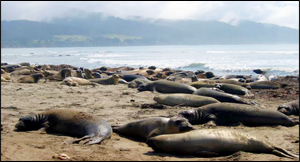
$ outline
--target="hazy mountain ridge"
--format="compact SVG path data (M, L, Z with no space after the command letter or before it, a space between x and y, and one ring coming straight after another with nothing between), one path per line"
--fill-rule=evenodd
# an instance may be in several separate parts
M95 13L79 17L71 17L57 18L47 22L39 22L23 20L9 21L1 21L1 47L39 47L90 46L112 46L135 45L190 45L213 44L257 44L264 43L268 44L283 43L299 43L299 30L270 24L266 24L247 21L241 21L238 25L234 26L223 22L215 21L178 20L168 20L160 19L156 20L136 19L127 20L111 16L104 16L100 13ZM107 37L107 35L115 35L115 37ZM86 39L76 39L77 36ZM118 34L123 38L117 38Z

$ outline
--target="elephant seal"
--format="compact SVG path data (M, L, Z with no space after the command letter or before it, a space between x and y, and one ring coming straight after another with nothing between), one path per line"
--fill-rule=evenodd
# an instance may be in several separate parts
M43 79L43 75L41 74L33 74L29 75L23 76L17 79L17 82L20 83L38 83L38 82L42 77Z
M254 107L254 106L242 104L232 103L215 103L206 105L196 109L188 110L184 110L177 115L187 118L191 124L203 124L212 121L217 125L235 125L241 123L246 126L263 126L272 125L293 126L300 123L299 121L295 121L290 118L284 114L274 110L266 110Z
M106 78L102 78L88 79L89 81L100 84L107 85L118 85L120 76L118 74L114 74L111 76Z
M7 80L3 77L1 75L1 82L9 82L9 80Z
M138 91L156 91L160 93L185 93L192 94L195 90L196 92L196 88L182 83L172 82L174 81L161 80L158 80L151 82L144 85L145 84L143 84L138 87Z
M179 133L192 130L193 126L189 123L187 119L182 117L175 116L171 118L159 117L153 117L151 118L134 121L120 126L112 126L114 132L124 135L129 136L131 136L144 139L148 139L148 138L163 134L168 134Z
M65 79L67 77L71 77L72 75L71 69L67 68L65 68L59 71L60 72L56 71L53 71L43 70L43 73L45 77L45 82L49 80L54 80L61 81Z
M67 109L56 109L54 110L50 110L42 113L31 115L25 116L20 118L18 123L15 126L17 131L21 131L40 130L38 129L44 130L48 133L60 133L72 136L80 138L71 142L77 143L86 139L90 140L83 143L89 145L99 143L104 140L110 138L112 133L112 129L110 125L104 120L96 116L84 112Z
M228 102L237 103L246 104L250 104L250 103L246 101L242 98L236 95L231 94L223 92L209 88L198 88L193 94L202 96L206 96L214 98L221 102Z
M255 75L251 75L251 80L252 82L261 81L268 81L268 79L265 75L261 74L253 74Z
M151 82L153 82L147 79L135 78L137 79L135 79L128 83L128 88L137 88L138 87L142 84L146 84Z
M164 152L173 154L186 155L201 156L208 157L229 155L239 151L249 152L256 153L266 153L289 158L293 159L295 158L299 158L299 156L284 149L273 145L268 142L257 137L251 134L235 130L217 129L202 129L200 130L195 130L178 134L173 134L161 135L154 137L148 139L146 143L156 152Z
M248 83L252 90L253 89L277 89L279 88L279 84L278 86L275 82L271 81L258 81L254 82Z
M92 85L94 86L99 84L91 82L88 80L83 78L73 77L68 77L64 79L61 83L61 85L75 86L82 85Z
M286 115L298 115L299 117L299 100L295 100L291 101L287 103L281 104L283 105L278 106L277 111L278 111Z
M210 88L215 87L216 81L212 80L201 80L199 81L193 82L189 84L189 85L194 87L198 89L204 87Z
M129 74L124 74L122 75L124 76L120 77L128 82L130 82L136 79L147 79L147 78L141 75Z
M219 101L211 97L201 96L196 95L192 94L186 94L177 93L173 94L162 94L158 95L153 98L157 103L170 106L174 106L178 105L183 106L198 107L213 103L219 103Z
M238 85L223 83L218 83L214 86L217 88L221 90L222 90L227 93L241 95L245 95L249 96L251 95L251 91L250 91L246 88Z

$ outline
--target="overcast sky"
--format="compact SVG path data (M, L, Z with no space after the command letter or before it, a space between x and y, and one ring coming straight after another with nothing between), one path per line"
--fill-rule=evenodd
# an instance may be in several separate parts
M126 19L134 16L138 16L148 18L179 19L211 20L217 20L233 24L238 22L240 19L264 23L269 23L299 29L299 1L211 1L148 1L86 1L18 1L1 1L1 20L17 20L21 19L39 21L48 20L54 17L64 16L69 9L78 9L90 12L101 12L109 15Z

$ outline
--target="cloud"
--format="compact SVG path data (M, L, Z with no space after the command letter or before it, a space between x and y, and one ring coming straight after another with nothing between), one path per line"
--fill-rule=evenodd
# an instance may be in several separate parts
M177 19L212 20L216 20L225 22L235 24L240 20L247 20L264 23L269 23L299 29L299 1L230 1L150 1L37 1L1 1L1 20L11 20L24 19L38 21L43 21L52 19L54 17L60 17L66 15L70 9L77 9L89 12L102 12L102 13L126 19L136 16L148 18Z

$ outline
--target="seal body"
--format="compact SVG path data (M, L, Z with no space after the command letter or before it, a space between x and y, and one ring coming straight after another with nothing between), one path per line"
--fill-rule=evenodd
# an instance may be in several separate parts
M136 79L135 79L128 83L128 88L136 88L142 84L146 84L151 82L153 82L147 79L144 79L138 78Z
M219 101L211 97L202 96L191 94L186 94L177 93L173 94L161 94L154 97L154 99L157 103L166 105L171 106L177 106L175 105L185 106L198 107L213 103L219 103Z
M200 130L195 130L179 134L161 135L148 139L147 142L148 146L152 147L154 151L159 152L163 152L182 155L207 156L214 156L229 155L239 151L258 153L264 153L273 154L290 158L298 158L298 156L282 148L277 147L264 140L262 140L253 135L241 132L234 130L202 129Z
M248 95L248 97L251 93L247 88L237 85L225 83L217 83L216 85L216 89L217 88L224 91L224 92L232 94L241 95Z
M29 75L23 76L19 78L18 78L17 82L22 83L38 83L38 82L42 77L43 79L43 75L41 74L33 74Z
M212 88L199 88L192 94L203 96L213 97L214 98L221 102L230 102L234 103L249 104L248 102L244 100L240 97L236 95L231 94L219 91L211 89Z
M150 83L140 85L138 88L139 91L156 91L160 93L185 93L192 94L195 90L196 92L196 88L189 85L183 84L184 83L179 83L171 81L163 80L158 80Z
M193 126L189 123L187 119L180 117L175 116L175 117L170 118L160 117L156 117L145 119L135 121L119 126L111 126L113 127L113 131L120 134L139 138L146 139L150 137L157 136L157 135L166 134L179 133L192 130Z
M250 85L251 89L278 89L279 87L275 82L271 81L258 81L254 82L248 83Z
M188 119L191 124L202 124L206 123L210 121L214 121L218 125L228 125L239 124L241 123L246 126L261 126L272 125L293 126L300 123L298 121L294 121L286 115L274 110L266 110L254 107L254 106L242 104L232 103L215 103L206 105L196 109L189 110L185 110L179 113L179 116L182 116Z
M89 80L89 81L100 84L107 85L118 85L120 76L116 74L114 74L110 77L104 78L87 79Z
M63 84L71 86L86 85L93 85L96 83L93 83L88 80L83 78L73 77L68 77L66 78L62 81L61 85L65 85Z
M283 105L278 106L277 110L282 113L288 115L295 115L299 116L299 100L295 100L291 101L287 103L281 104Z
M111 126L105 121L96 116L83 112L66 109L58 109L47 111L43 113L32 115L21 117L18 122L15 126L18 131L24 131L37 130L43 127L47 132L54 133L60 133L76 137L81 137L81 139L73 141L76 142L86 139L91 139L84 144L89 144L100 143L102 140L110 138L112 131Z
M130 82L136 79L147 79L147 78L141 75L129 74L123 74L122 79L127 80L125 81Z

